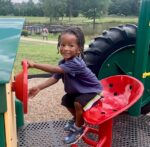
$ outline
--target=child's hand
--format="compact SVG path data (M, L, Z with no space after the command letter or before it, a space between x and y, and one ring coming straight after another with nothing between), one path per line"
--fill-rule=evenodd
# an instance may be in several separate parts
M38 86L36 87L31 87L33 88L29 89L29 93L28 94L29 98L33 98L34 97L39 93L40 89Z
M34 66L34 62L32 61L27 60L28 68L33 68Z

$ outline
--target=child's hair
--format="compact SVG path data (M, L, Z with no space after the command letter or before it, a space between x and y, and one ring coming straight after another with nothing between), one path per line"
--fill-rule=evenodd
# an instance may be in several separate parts
M61 32L61 33L58 38L58 42L57 46L58 52L59 54L60 40L60 39L63 34L67 34L66 33L75 35L77 39L77 43L80 48L81 55L82 59L84 56L83 55L85 40L84 35L82 31L79 27L70 27L68 28Z

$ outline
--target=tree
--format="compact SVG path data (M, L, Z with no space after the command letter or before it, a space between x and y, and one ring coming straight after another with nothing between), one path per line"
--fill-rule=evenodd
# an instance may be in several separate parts
M108 10L108 13L111 14L123 15L127 16L132 15L136 15L137 17L139 10L139 6L140 0L122 0L124 1L116 0L112 0L111 4Z
M59 0L55 1L51 0L40 0L41 5L42 3L43 9L45 16L48 16L50 18L50 22L54 21L53 20L53 19L57 20L60 18L58 17L63 17L65 13L66 5L66 0Z
M66 14L66 17L67 15L70 19L73 15L73 17L77 17L79 15L80 7L80 0L67 0Z
M35 6L34 10L33 14L34 12L34 16L44 16L44 11L43 13L42 5L39 3L38 2Z
M101 16L107 13L107 10L109 6L110 2L110 0L84 0L81 5L82 5L81 9L81 13L84 14L82 15L88 18L93 20L93 32L95 29L95 22L96 18Z
M35 4L31 2L33 1L30 1L26 3L25 2L21 3L17 3L13 5L14 10L13 13L15 16L44 16L43 10L41 4L39 3Z
M92 19L96 17L100 17L102 15L107 13L107 10L110 3L110 0L91 0L93 1L89 0L84 0L83 2L82 0L82 5L81 10L83 11L81 11L84 16L90 19Z
M26 15L29 16L33 16L33 11L35 7L34 6L33 0L29 0L26 4Z
M13 6L10 0L0 0L0 15L9 15L13 14Z

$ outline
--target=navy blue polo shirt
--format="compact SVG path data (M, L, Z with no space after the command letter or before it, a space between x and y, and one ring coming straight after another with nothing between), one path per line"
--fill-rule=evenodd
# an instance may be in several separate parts
M64 88L66 93L94 93L100 93L102 91L102 87L100 83L100 82L92 71L88 68L83 60L79 57L75 57L71 59L66 61L65 60L61 60L59 63L59 65L64 71L64 73L62 74L58 73L54 73L53 76L53 77L57 79L61 79L62 78L64 84Z

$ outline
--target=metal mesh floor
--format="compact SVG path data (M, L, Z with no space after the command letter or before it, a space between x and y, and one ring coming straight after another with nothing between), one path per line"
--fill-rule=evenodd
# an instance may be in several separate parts
M138 117L133 117L125 114L119 116L114 119L113 126L113 142L112 147L150 147L150 116L146 115L142 115ZM67 147L62 141L63 139L66 135L64 131L63 130L64 125L67 123L67 119L63 121L53 121L36 123L32 123L24 125L23 127L18 129L18 147ZM79 147L88 147L87 145L83 143L83 141L78 142Z

